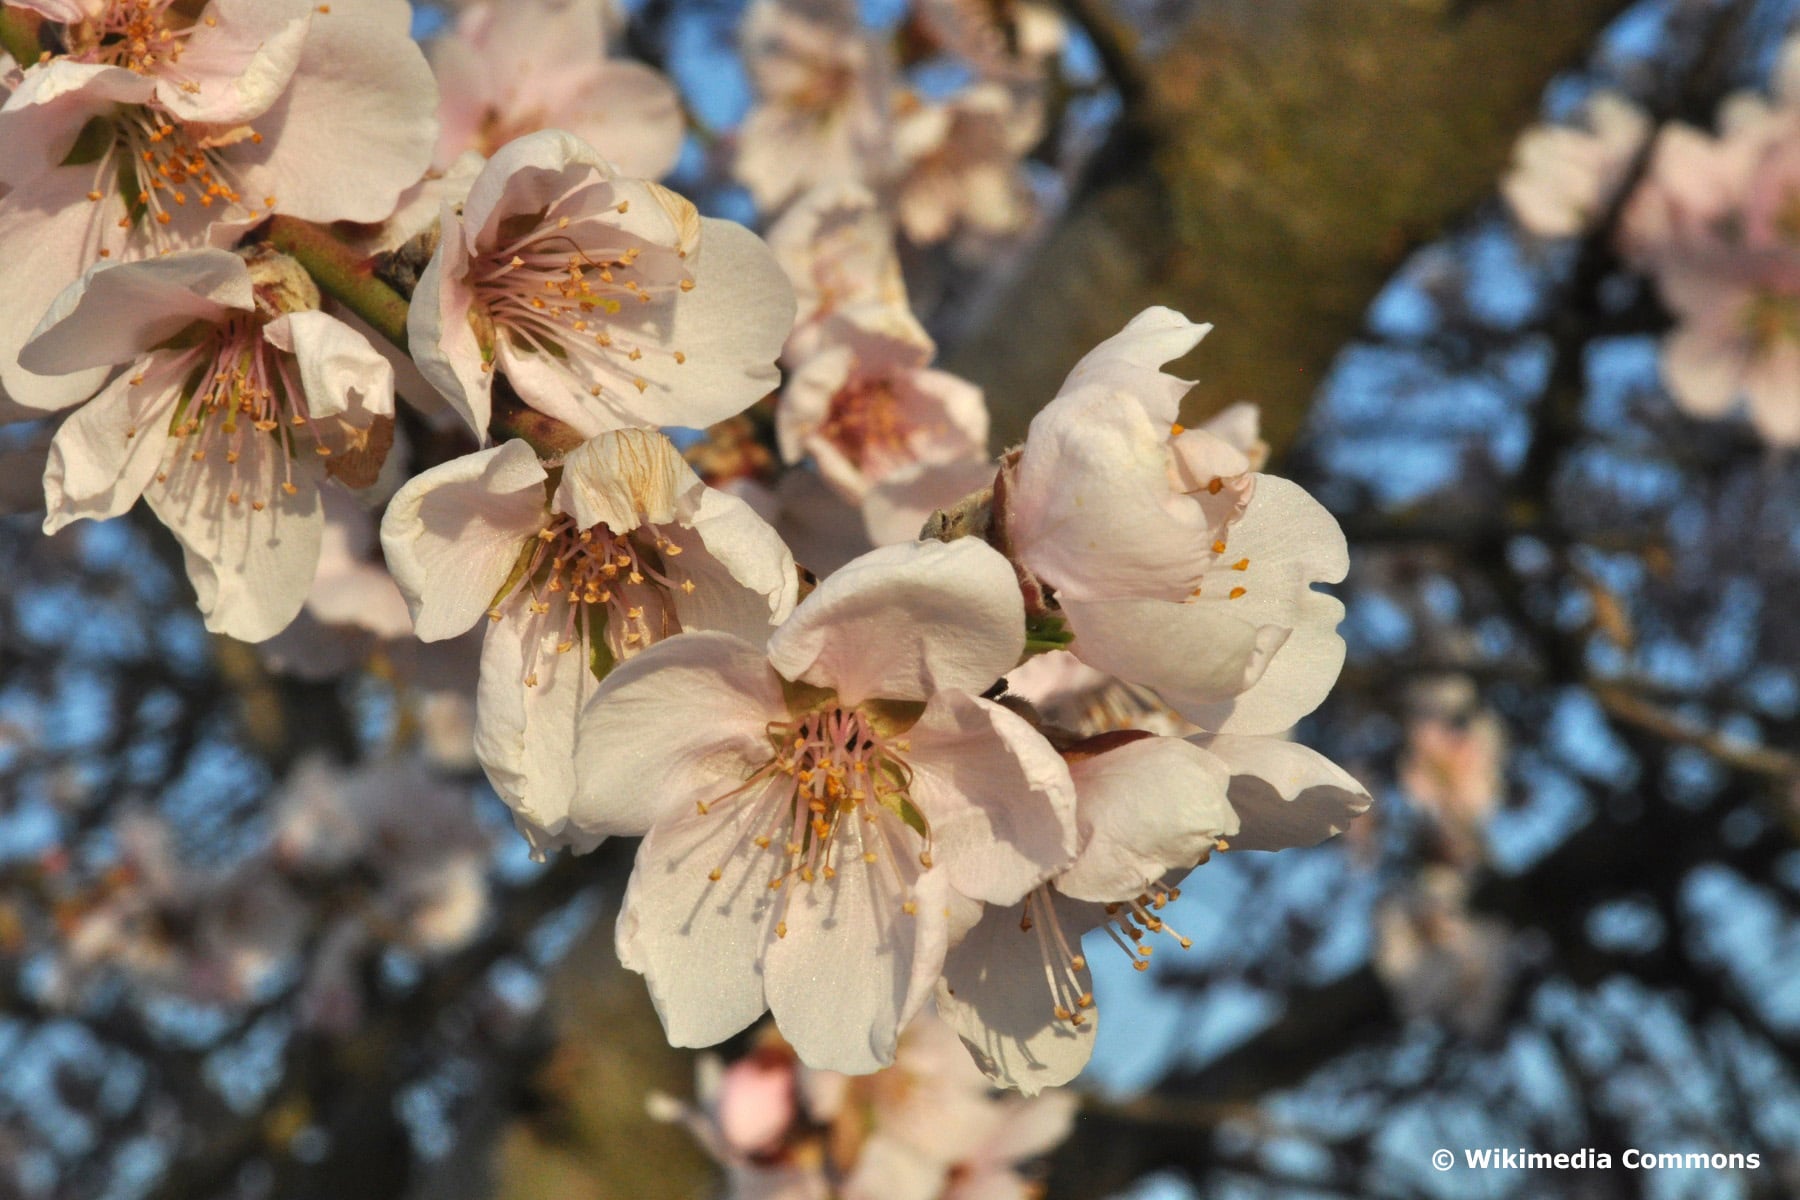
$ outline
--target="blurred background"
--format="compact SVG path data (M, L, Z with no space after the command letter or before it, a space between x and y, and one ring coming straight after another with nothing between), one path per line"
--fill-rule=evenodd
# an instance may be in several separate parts
M1276 859L1223 853L1192 875L1168 919L1195 943L1136 974L1123 957L1090 949L1106 1019L1071 1134L1033 1174L1047 1200L1279 1197L1794 1197L1800 1188L1800 466L1739 413L1698 420L1672 399L1658 369L1673 317L1615 239L1621 202L1648 155L1628 147L1614 184L1576 227L1547 237L1500 197L1520 135L1539 121L1578 121L1598 92L1626 97L1649 121L1712 129L1728 96L1770 92L1796 5L1778 0L1066 0L1042 76L1039 133L1016 157L1022 217L900 243L910 296L949 368L986 388L996 450L1013 443L1080 354L1158 302L1218 326L1181 372L1195 419L1242 400L1260 404L1274 471L1298 479L1337 515L1352 543L1344 678L1298 736L1348 768L1377 798L1348 836ZM648 1095L694 1096L695 1056L667 1048L639 978L618 968L610 932L633 844L533 864L467 748L475 650L342 625L317 605L293 643L249 647L204 633L171 538L150 520L85 523L46 540L36 483L50 429L14 423L0 434L0 1067L0 1198L696 1198L720 1194L717 1169L684 1127L649 1116ZM714 214L766 224L731 169L737 131L756 97L739 49L741 5L723 0L627 0L606 52L651 64L679 89L691 130L669 184ZM1018 37L1015 0L868 0L860 21L916 97L952 98L984 72L980 36ZM1435 1171L1436 1148L1757 1153L1757 1170ZM456 11L420 6L418 36L450 37ZM447 453L423 427L410 440L421 460Z

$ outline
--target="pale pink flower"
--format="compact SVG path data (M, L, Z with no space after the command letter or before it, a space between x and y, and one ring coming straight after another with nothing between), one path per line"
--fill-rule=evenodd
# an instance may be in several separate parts
M1098 1015L1080 935L1098 927L1142 970L1147 969L1152 935L1165 934L1184 949L1192 944L1158 915L1179 895L1179 879L1217 850L1273 850L1315 844L1343 831L1370 804L1368 794L1347 774L1314 751L1271 737L1201 736L1186 740L1129 732L1097 737L1070 749L1080 847L1073 864L1015 906L988 906L975 928L949 952L938 989L938 1012L960 1034L981 1068L994 1080L1029 1093L1073 1079L1091 1057Z
M365 339L323 311L279 311L277 304L318 298L288 293L294 277L273 280L224 250L196 250L149 261L96 268L60 297L20 357L29 368L47 374L124 366L106 387L65 421L52 446L45 476L47 534L81 518L106 519L125 513L141 495L180 541L208 628L251 642L266 639L288 625L304 603L318 563L324 522L318 493L332 474L357 487L372 482L393 413L391 369Z
M430 44L429 56L440 86L439 135L433 164L443 169L469 149L490 157L515 137L550 128L564 129L592 145L627 178L655 179L669 172L680 155L685 129L679 96L664 75L641 63L606 57L605 0L506 0L468 5L459 11L453 30Z
M429 953L449 952L467 943L478 930L488 910L487 870L492 838L479 826L469 789L434 778L417 760L390 760L347 771L314 757L296 766L275 803L274 860L290 873L343 873L352 869L374 884L368 898L374 923L384 938Z
M1772 107L1753 97L1736 97L1722 111L1718 138L1679 124L1665 126L1654 147L1646 177L1626 208L1620 235L1626 254L1656 278L1661 297L1678 322L1663 344L1663 377L1678 406L1700 418L1722 418L1741 400L1747 401L1752 424L1768 443L1800 446L1800 105Z
M947 461L918 461L896 469L870 488L862 497L861 516L870 541L878 547L918 539L925 524L936 511L953 505L972 494L992 486L996 465L980 451L979 444L971 446L964 454Z
M93 3L37 3L32 8L68 21L56 30L66 52L30 66L0 109L0 189L12 188L0 202L0 381L20 405L56 409L95 390L99 372L46 380L15 361L21 345L57 293L98 260L127 261L206 244L208 227L221 221L241 226L272 210L316 222L382 220L428 163L436 95L424 58L409 36L410 8L403 0L358 0L333 6L302 0L215 0L198 15L171 0L97 0Z
M1407 890L1384 899L1375 912L1376 940L1371 964L1408 1020L1439 1020L1473 1037L1486 1036L1497 1026L1518 965L1511 931L1499 920L1472 914L1467 906L1469 883L1457 868L1427 867Z
M1443 852L1456 865L1472 865L1481 859L1487 822L1503 797L1505 740L1502 724L1491 712L1480 712L1460 722L1429 714L1414 718L1408 725L1406 750L1400 766L1399 781L1419 807L1431 814L1444 841Z
M1589 230L1615 200L1636 157L1650 138L1653 126L1647 115L1629 100L1612 92L1599 92L1587 100L1578 125L1537 125L1525 131L1514 148L1514 165L1501 184L1501 192L1522 226L1533 235L1548 238L1571 237Z
M799 198L768 230L768 245L793 284L798 305L794 328L782 355L785 362L800 363L818 348L824 321L843 310L877 307L889 310L888 324L910 320L909 337L929 347L930 338L912 317L894 241L894 225L873 194L860 183L844 181L812 188Z
M744 502L704 486L663 434L621 429L586 442L564 458L553 494L546 468L527 444L517 440L443 464L411 480L391 501L381 529L387 564L412 610L417 636L428 641L454 637L487 616L477 713L476 754L535 850L568 844L588 850L598 839L568 824L576 781L571 753L580 713L611 666L683 630L721 630L758 643L792 610L798 584L792 558L776 534Z
M500 150L477 177L461 210L444 209L441 244L420 278L409 313L409 341L421 370L481 436L486 437L494 371L504 374L523 402L589 437L614 429L671 425L702 427L737 413L776 387L775 360L793 322L792 290L768 249L754 234L731 222L701 217L687 200L651 182L620 178L592 147L559 130L519 138Z
M972 458L985 459L989 414L980 388L949 373L927 367L935 348L913 340L907 327L883 319L890 309L853 310L825 321L822 347L789 375L776 411L776 434L783 459L792 464L811 456L824 479L844 498L859 505L873 488L915 464L944 465Z
M945 103L919 103L899 119L895 135L896 152L902 162L895 203L901 227L913 243L928 244L942 241L959 231L986 238L1006 237L1023 231L1036 213L1034 199L1021 160L1041 134L1035 106L1023 103L1016 94L995 82L972 86Z
M1050 594L1075 638L1070 650L1103 672L1152 688L1179 714L1219 732L1268 733L1288 728L1320 703L1341 669L1345 646L1336 631L1342 603L1312 589L1313 582L1342 580L1349 566L1344 538L1334 519L1301 488L1283 479L1252 473L1246 452L1209 428L1185 429L1176 422L1179 401L1191 385L1161 372L1160 365L1190 350L1209 329L1161 308L1148 310L1077 364L1056 399L1035 417L1016 465L1003 473L995 506L1007 550ZM1242 438L1241 417L1227 414L1226 432Z
M978 696L1017 661L1025 639L1022 604L1010 565L981 542L885 547L856 560L823 581L762 649L726 634L695 634L654 646L614 672L589 708L575 745L580 789L570 820L588 836L645 833L617 927L620 961L645 975L666 1031L675 1045L709 1045L743 1028L768 1008L804 1062L859 1074L892 1062L898 1031L928 998L948 947L979 901L1010 904L1067 862L1073 840L1071 787L1060 757L1022 718Z
M985 0L918 0L913 9L925 29L947 48L967 60L984 77L1016 84L1041 82L1051 57L1062 51L1067 35L1066 23L1055 6L1026 0L998 5Z
M762 211L775 212L793 197L815 185L841 181L878 183L887 171L890 132L889 103L892 67L883 48L863 29L851 0L753 0L745 13L741 41L743 58L759 100L739 129L735 172Z

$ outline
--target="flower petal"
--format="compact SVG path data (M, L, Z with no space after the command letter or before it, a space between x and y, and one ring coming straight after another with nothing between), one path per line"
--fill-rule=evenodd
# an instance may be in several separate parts
M243 439L236 464L215 452L199 463L176 449L166 482L153 480L144 495L154 512L182 543L187 571L209 630L254 643L268 639L286 627L301 610L317 567L324 520L318 494L319 471L305 463L291 470L283 447L273 437L257 434ZM290 495L282 485L290 480L295 488Z
M245 261L229 251L203 248L159 258L122 264L98 263L54 300L31 339L19 352L20 366L46 375L129 362L196 322L217 323L234 310L249 312L256 306L251 281Z
M561 628L548 629L515 611L490 626L483 643L474 737L475 752L495 790L514 812L515 823L537 855L564 844L583 854L598 845L603 835L582 828L571 819L578 782L572 753L586 704L599 686L583 653L556 653Z
M479 440L486 442L491 414L492 375L484 369L484 353L469 320L476 298L469 280L470 258L462 233L463 225L452 207L445 205L441 213L439 247L421 274L408 310L407 341L419 372L469 424Z
M307 9L296 15L260 0L214 0L208 15L216 19L192 25L180 51L179 78L164 76L158 80L157 99L163 107L185 121L227 126L243 125L265 114L287 89L299 65L313 13Z
M773 796L749 796L733 806L704 815L691 812L652 827L640 846L616 926L616 949L622 966L645 975L650 995L670 1043L681 1048L712 1045L747 1027L765 1012L763 954L773 937L771 913L775 895L766 884L785 868L779 845L758 851L751 839L769 818L768 805L781 802ZM662 645L677 646L683 638Z
M1059 391L1059 396L1090 387L1107 393L1127 395L1140 404L1152 422L1166 428L1178 419L1180 401L1193 384L1161 372L1159 367L1188 353L1211 331L1212 325L1191 323L1182 313L1161 306L1143 310L1119 333L1099 344L1078 362Z
M1223 761L1231 773L1229 800L1239 817L1240 829L1229 840L1232 849L1276 850L1314 845L1344 831L1352 819L1370 806L1370 794L1340 767L1311 749L1279 738L1201 735L1190 740Z
M65 57L30 66L0 108L0 184L17 188L59 167L73 150L83 128L91 119L104 115L116 105L142 104L150 99L154 89L153 80L121 67L75 62ZM92 168L81 173L91 177Z
M922 717L906 734L912 746L906 757L913 775L909 796L929 824L931 854L948 869L950 882L962 895L991 904L1013 904L1072 860L1075 848L1075 790L1061 756L1027 722L1002 706L957 692L941 691L931 699Z
M1298 485L1279 477L1259 475L1254 497L1242 520L1231 528L1227 558L1249 561L1242 571L1223 565L1207 572L1204 595L1194 606L1218 606L1247 622L1270 622L1292 630L1250 688L1235 697L1211 701L1199 696L1165 699L1196 724L1216 732L1258 734L1286 730L1319 706L1339 676L1345 657L1345 643L1336 630L1345 612L1340 600L1312 589L1313 582L1340 582L1349 571L1348 549L1335 518ZM1227 587L1245 589L1235 599Z
M520 439L448 462L413 478L394 496L382 521L382 543L387 564L413 613L417 636L426 641L442 640L467 630L489 610L513 569L525 544L544 525L546 517L545 472L534 451Z
M1218 839L1238 832L1239 818L1227 800L1230 772L1217 758L1180 739L1152 736L1070 763L1078 797L1077 818L1082 840L1080 856L1056 881L1056 889L1070 897L1105 903L1131 900L1170 871L1186 871L1206 859Z
M899 827L902 842L913 835L886 813L873 822L852 821L834 837L845 841L833 875L806 883L795 877L786 883L793 890L777 901L787 933L770 943L765 960L765 991L778 1027L807 1067L865 1075L893 1063L899 1029L920 1008L941 968L948 941L943 897L930 892L942 888L942 871L921 872L912 856L895 852L889 827ZM912 899L916 911L908 915L901 905Z
M44 533L53 534L77 518L110 519L129 510L153 479L164 460L169 439L169 419L178 400L189 362L178 355L157 355L145 365L141 383L133 387L130 376L120 375L92 400L75 411L63 423L52 442L44 474L45 512Z
M583 714L576 739L562 752L572 756L578 781L571 818L580 829L597 836L642 834L664 817L721 803L774 757L767 726L788 715L779 680L758 649L726 633L699 632L679 635L654 644L612 670Z
M949 953L937 992L938 1014L959 1033L984 1074L1031 1097L1047 1087L1062 1085L1077 1076L1091 1057L1098 1023L1098 1010L1089 1009L1079 1027L1055 1015L1056 1000L1046 987L1044 938L1052 936L1038 912L1026 923L1026 905L987 908L980 922ZM1080 932L1096 923L1087 906L1052 895L1051 902L1076 954ZM1075 984L1083 994L1092 990L1091 975L1084 964L1075 974Z
M285 314L263 328L265 337L273 344L294 354L311 417L344 416L361 427L374 417L394 415L394 376L392 367L361 333L323 311L303 311Z
M770 661L785 677L834 690L849 705L868 698L924 701L940 690L953 689L979 694L1017 663L1024 646L1024 611L1016 577L1006 559L984 543L966 539L950 543L914 543L885 547L859 557L826 578L770 640Z

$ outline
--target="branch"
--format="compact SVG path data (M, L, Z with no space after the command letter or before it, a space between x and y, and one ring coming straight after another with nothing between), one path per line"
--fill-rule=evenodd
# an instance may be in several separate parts
M345 245L324 228L292 217L275 215L266 226L263 234L269 245L299 261L323 292L344 305L401 350L408 350L407 323L408 299L375 275L373 260Z
M38 61L42 53L38 37L39 18L34 15L14 9L0 9L0 48L13 58L21 69L28 68Z

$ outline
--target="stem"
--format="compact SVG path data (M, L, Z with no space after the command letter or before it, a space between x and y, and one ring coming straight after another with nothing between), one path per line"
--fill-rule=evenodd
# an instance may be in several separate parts
M35 15L12 9L0 9L0 48L12 57L21 70L28 68L38 61L42 53L38 37L39 18Z
M346 246L325 229L289 216L275 216L268 223L265 234L268 244L298 261L326 294L347 307L400 349L408 350L407 328L408 300L373 274L373 261Z

